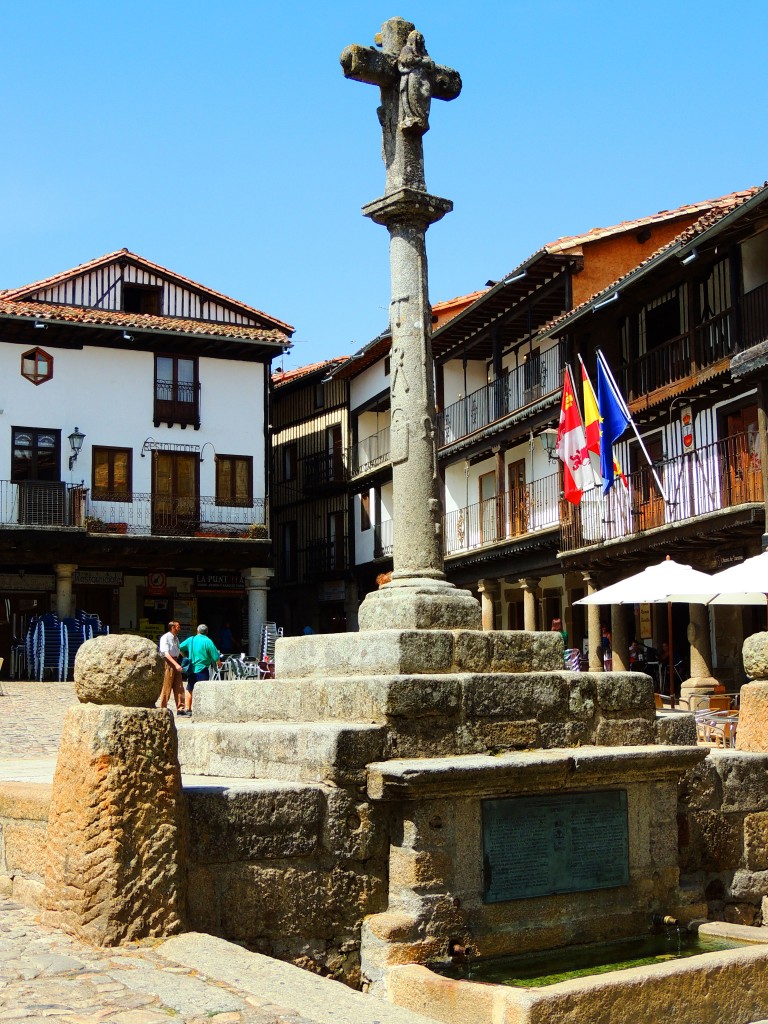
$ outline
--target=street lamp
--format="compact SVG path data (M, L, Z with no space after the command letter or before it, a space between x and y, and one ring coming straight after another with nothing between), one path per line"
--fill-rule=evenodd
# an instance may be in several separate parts
M80 430L79 427L75 427L74 430L68 437L72 453L69 459L69 469L71 471L77 459L82 447L85 436Z
M550 461L557 462L559 457L556 448L558 436L558 431L551 427L543 429L539 436L542 446Z

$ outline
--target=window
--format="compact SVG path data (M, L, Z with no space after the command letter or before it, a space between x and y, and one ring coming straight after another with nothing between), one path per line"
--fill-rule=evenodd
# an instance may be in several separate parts
M61 434L60 430L12 427L12 458L11 479L15 482L37 481L50 482L60 480L60 446Z
M162 315L162 288L155 286L149 286L130 284L123 284L123 312L138 313L156 315Z
M198 430L200 424L199 401L198 362L196 358L174 356L156 355L155 360L155 383L154 426L159 426L163 421L169 425L178 424L184 427L191 424Z
M21 359L21 375L36 385L52 379L53 373L53 357L41 348L34 348L22 354Z
M325 402L324 385L322 380L320 380L315 383L314 394L314 409L321 409L325 407Z
M281 542L280 549L282 561L282 579L286 581L295 581L297 577L297 523L293 521L281 524Z
M283 452L283 480L288 481L297 479L297 447L296 443L290 443L285 445Z
M132 449L93 446L92 452L92 496L95 500L132 501Z
M361 493L360 518L360 528L361 532L369 530L371 526L370 507L371 509L370 495L370 491Z
M220 506L229 506L250 507L253 503L253 461L251 457L224 455L216 455L216 504Z

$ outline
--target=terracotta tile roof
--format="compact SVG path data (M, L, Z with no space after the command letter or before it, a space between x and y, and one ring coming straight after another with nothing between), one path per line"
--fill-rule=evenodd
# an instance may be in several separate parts
M565 236L545 245L542 250L549 253L556 253L611 236L637 230L641 228L694 215L706 215L710 212L716 213L725 209L731 209L733 205L752 195L754 191L749 189L732 193L725 196L679 207L671 210L665 210L639 219L624 221L609 227L596 227L582 234L573 236Z
M732 193L708 204L708 209L693 223L646 258L630 271L573 309L549 321L538 333L538 337L543 337L579 315L585 310L615 292L619 292L626 282L644 271L652 264L663 260L670 251L679 249L696 238L760 193L765 192L768 198L768 181L762 186L758 186Z
M294 332L294 327L268 314L155 263L124 248L90 261L71 269L20 287L5 290L0 293L3 297L21 299L28 298L34 293L100 267L125 259L151 272L170 279L195 291L204 293L250 316L267 320L276 327L290 334Z
M313 363L286 371L275 371L272 375L272 382L275 387L279 387L323 369L330 370L340 365L351 357L345 356L340 356Z
M49 322L99 326L157 332L165 332L272 344L282 349L291 344L288 336L281 330L215 321L206 321L76 306L10 299L5 295L0 295L0 315L22 319L40 320Z

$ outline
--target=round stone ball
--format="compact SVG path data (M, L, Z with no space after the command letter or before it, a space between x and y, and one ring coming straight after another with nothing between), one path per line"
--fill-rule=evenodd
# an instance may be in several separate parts
M758 632L746 638L743 645L743 660L745 673L750 679L764 681L768 681L768 632Z
M77 652L74 665L74 680L77 698L84 703L119 705L130 707L154 707L162 689L165 662L153 641L140 636L111 634L86 641Z

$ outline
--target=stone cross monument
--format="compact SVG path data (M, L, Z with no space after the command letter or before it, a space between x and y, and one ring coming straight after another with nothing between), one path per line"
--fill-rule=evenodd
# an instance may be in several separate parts
M434 372L431 345L431 311L428 294L425 236L428 227L453 209L451 201L428 194L425 183L422 138L428 129L431 98L454 99L462 88L458 72L436 64L427 53L422 35L408 22L394 17L381 26L381 49L353 45L342 51L341 62L345 77L380 86L381 104L377 111L382 128L386 180L385 195L363 207L363 214L389 229L392 298L390 306L391 352L391 454L393 467L394 529L394 569L391 582L366 597L359 611L360 630L395 628L480 628L480 605L471 595L447 582L443 571L442 521L435 440Z

